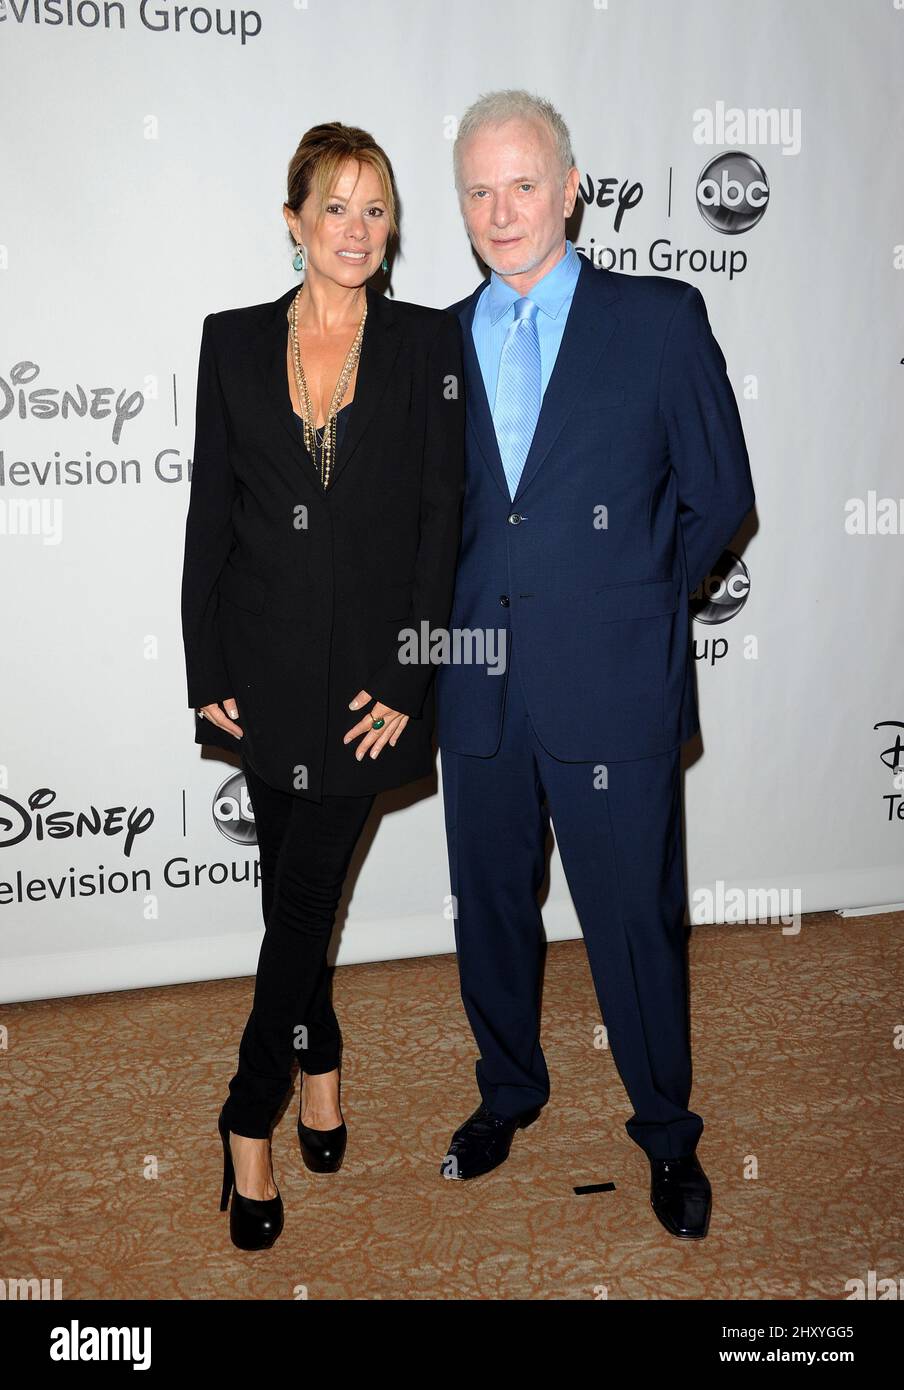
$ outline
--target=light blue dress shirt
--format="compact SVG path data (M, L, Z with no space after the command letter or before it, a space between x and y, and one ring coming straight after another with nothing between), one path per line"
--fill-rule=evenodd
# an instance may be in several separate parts
M555 364L580 270L580 260L572 243L567 239L565 254L531 289L526 296L538 304L538 312L536 316L541 360L541 401ZM513 320L513 305L522 295L503 281L494 270L476 305L472 326L472 336L484 383L491 414L494 408L500 358L507 331Z

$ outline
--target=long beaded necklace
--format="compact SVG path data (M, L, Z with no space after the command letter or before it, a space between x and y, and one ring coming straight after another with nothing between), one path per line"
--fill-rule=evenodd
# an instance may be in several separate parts
M301 360L297 328L297 304L303 285L292 299L290 314L291 337L296 384L303 412L302 417L305 446L319 471L323 489L328 486L335 456L336 416L352 375L359 360L367 311L367 302L365 294L364 310L354 339L347 354L334 391L322 432L313 425L314 413Z

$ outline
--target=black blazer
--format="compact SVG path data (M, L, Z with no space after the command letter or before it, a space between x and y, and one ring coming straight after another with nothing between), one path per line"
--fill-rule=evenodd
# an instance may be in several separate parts
M375 793L431 774L435 666L399 662L399 629L447 626L460 533L464 470L464 411L460 324L452 312L386 299L367 285L367 313L354 396L328 488L323 489L289 394L286 364L287 312L297 284L273 302L213 313L204 319L199 360L195 439L182 580L182 623L190 707L235 697L244 738L239 739L196 717L195 741L243 753L254 770L272 786L305 797ZM394 749L387 744L377 758L354 759L360 739L343 746L342 737L366 712L346 708L360 689L412 717Z

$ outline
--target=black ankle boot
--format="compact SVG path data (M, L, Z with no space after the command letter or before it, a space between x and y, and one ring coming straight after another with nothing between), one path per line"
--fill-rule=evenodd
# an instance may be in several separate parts
M226 1211L231 1191L233 1195L230 1210L230 1233L233 1244L242 1250L258 1250L270 1248L281 1233L284 1222L283 1203L278 1190L275 1198L263 1200L246 1197L239 1193L235 1185L235 1174L229 1139L229 1127L222 1110L218 1120L218 1127L223 1144L224 1156L224 1171L220 1210Z

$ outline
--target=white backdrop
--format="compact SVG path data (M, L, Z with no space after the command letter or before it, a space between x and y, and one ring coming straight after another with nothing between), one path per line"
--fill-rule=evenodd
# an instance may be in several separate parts
M463 296L481 279L458 213L450 167L456 118L482 90L522 85L550 97L568 120L584 190L575 244L613 269L678 276L701 287L739 399L758 497L756 518L733 548L742 557L740 593L728 622L694 621L704 750L689 747L686 795L688 876L694 916L723 919L721 892L789 889L803 911L904 900L904 789L894 787L895 740L904 723L900 616L904 605L901 366L904 187L900 178L904 12L896 0L609 0L462 0L453 7L438 0L268 0L256 10L185 9L169 3L63 6L0 2L2 353L0 357L0 560L4 569L0 714L0 998L14 1000L254 972L261 932L252 831L241 819L241 782L226 763L197 749L185 694L178 594L201 323L208 311L275 298L296 281L281 211L288 160L306 127L332 118L369 128L393 159L403 202L403 240L391 287L396 297L444 306ZM383 797L368 832L340 941L339 962L453 950L440 790L424 798ZM750 154L768 181L768 204L755 226L727 235L704 217L698 199L702 169L721 152ZM579 934L556 855L544 912L549 937ZM620 220L604 190L631 192ZM866 512L862 535L847 519L860 499Z

